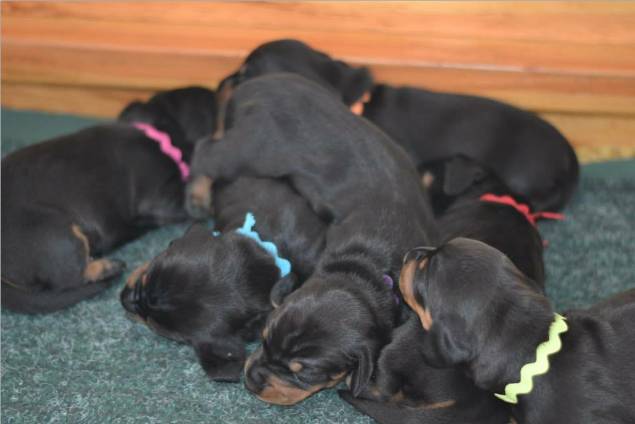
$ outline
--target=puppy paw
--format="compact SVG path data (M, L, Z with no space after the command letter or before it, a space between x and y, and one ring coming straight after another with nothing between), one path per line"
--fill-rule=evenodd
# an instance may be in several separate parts
M126 267L125 262L115 259L102 259L90 260L87 264L83 274L85 281L90 282L97 282L111 279L120 275Z
M187 184L185 204L188 214L195 219L204 219L212 215L212 188L213 180L206 176L197 176Z

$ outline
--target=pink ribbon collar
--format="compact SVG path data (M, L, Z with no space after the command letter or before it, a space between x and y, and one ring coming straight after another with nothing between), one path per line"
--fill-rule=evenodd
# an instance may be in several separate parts
M190 171L188 164L183 161L181 150L172 144L170 136L166 133L158 130L153 126L149 124L140 122L136 122L132 125L141 131L149 138L158 143L162 152L176 163L179 169L183 181L188 179Z

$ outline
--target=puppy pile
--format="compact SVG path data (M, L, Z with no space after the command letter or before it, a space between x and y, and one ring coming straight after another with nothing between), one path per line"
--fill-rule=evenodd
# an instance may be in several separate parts
M2 160L2 307L24 313L47 313L68 307L107 288L126 265L100 256L148 231L171 222L214 217L214 231L198 221L161 253L130 273L119 297L126 314L163 336L192 346L206 375L217 381L239 382L262 401L291 406L324 389L345 385L340 397L382 423L635 423L635 371L630 366L635 329L635 289L586 310L556 314L545 295L544 244L535 224L539 218L557 219L577 186L580 165L570 144L555 128L531 113L490 99L374 84L368 69L352 67L293 39L266 43L253 51L238 70L220 83L217 93L197 86L159 93L148 101L129 104L115 121L19 150ZM261 345L248 356L245 344L258 340Z

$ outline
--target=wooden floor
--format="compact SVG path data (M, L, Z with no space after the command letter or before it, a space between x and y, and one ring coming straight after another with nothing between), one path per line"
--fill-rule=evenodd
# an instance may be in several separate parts
M2 102L4 106L112 117L131 99L147 97L156 90L192 84L214 87L218 80L235 69L249 51L264 41L281 38L298 38L341 59L370 66L378 80L442 90L473 93L501 99L538 112L561 129L584 155L585 149L624 152L635 155L635 2L325 2L281 3L145 2L2 2Z

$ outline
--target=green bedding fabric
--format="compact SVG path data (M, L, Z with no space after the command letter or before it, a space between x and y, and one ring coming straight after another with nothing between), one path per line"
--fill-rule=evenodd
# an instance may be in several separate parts
M60 312L44 316L24 316L2 310L1 335L2 339L1 384L2 423L78 422L201 423L370 423L370 419L359 414L338 398L334 390L323 392L294 407L269 406L250 395L241 384L223 384L209 381L197 363L191 348L156 336L144 327L126 320L118 301L119 288L123 282L123 277L101 295ZM558 309L587 306L602 298L635 285L635 160L584 166L579 191L565 212L566 220L562 222L542 222L540 227L549 244L545 254L548 292ZM2 155L30 143L98 122L94 120L66 116L2 110ZM170 240L182 234L188 224L182 224L159 229L112 253L112 257L124 259L130 271L161 251Z

